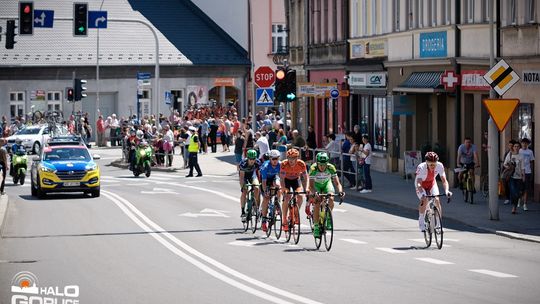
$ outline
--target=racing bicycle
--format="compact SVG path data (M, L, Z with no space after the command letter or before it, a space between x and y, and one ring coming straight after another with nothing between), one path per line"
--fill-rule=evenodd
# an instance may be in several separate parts
M431 195L425 196L428 200L428 207L425 212L424 219L425 224L424 237L426 244L426 248L431 246L433 235L435 238L436 243L438 249L441 249L443 245L443 229L442 218L440 210L436 207L435 202L437 197L447 196L445 194L438 195ZM450 201L450 197L447 197L447 203L451 202Z

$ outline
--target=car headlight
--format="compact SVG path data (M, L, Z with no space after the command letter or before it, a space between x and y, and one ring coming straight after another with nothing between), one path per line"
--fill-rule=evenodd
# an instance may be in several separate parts
M92 171L97 169L97 164L88 164L87 166L86 164L85 170L88 171Z
M40 168L41 171L46 172L50 172L55 173L56 171L55 169L51 168L41 165Z

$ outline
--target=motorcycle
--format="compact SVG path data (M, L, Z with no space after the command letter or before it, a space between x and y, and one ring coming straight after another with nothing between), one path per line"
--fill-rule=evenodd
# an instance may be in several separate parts
M152 152L152 148L145 141L137 146L135 153L135 162L133 166L133 172L134 176L138 177L141 173L145 173L146 177L150 177L151 172Z
M27 168L27 156L25 152L17 152L17 153L13 155L13 180L14 184L20 183L20 185L24 185Z

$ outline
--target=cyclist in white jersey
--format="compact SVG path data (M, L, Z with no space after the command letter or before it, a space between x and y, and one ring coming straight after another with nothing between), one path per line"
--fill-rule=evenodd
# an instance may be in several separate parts
M439 191L436 179L437 175L439 175L442 181L445 194L450 197L452 194L449 190L449 185L445 175L444 166L439 160L438 155L434 152L427 152L425 156L425 161L417 166L415 184L417 196L420 200L419 207L419 227L421 231L425 230L424 216L427 206L428 198L427 200L426 195L438 195ZM440 203L439 198L435 198L435 203L442 216L442 209Z

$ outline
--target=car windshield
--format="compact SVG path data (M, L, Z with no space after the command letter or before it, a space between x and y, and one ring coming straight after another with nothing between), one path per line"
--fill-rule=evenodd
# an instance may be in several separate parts
M25 128L20 130L15 134L18 135L34 135L39 134L40 128Z
M91 159L89 153L86 149L82 148L68 147L63 147L59 148L51 149L45 151L43 159L47 161L52 161L56 160L59 161L70 160L77 161L75 160L84 161L90 161Z

